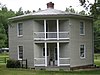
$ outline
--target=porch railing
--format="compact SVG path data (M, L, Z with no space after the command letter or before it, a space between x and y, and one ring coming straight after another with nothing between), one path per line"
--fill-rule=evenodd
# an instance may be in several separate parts
M45 66L45 58L34 58L34 66Z
M70 58L59 58L60 63L58 64L61 66L70 66Z
M45 58L34 58L34 66L45 66ZM70 58L59 58L60 64L59 62L59 66L70 66Z
M44 40L45 38L45 32L34 32L34 39L37 40ZM57 33L58 32L46 32L46 38L47 40L50 39L48 40L53 39L57 39ZM58 38L61 39L68 39L69 37L69 32L59 32L59 37Z

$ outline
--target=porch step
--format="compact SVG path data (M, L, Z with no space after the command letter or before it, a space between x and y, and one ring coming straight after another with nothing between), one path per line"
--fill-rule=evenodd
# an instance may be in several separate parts
M46 70L51 71L57 71L61 70L68 71L70 70L70 66L59 66L61 67L55 66L49 66L51 67L46 67Z
M58 66L60 67L56 66L50 66L46 67L40 66L42 67L39 66L34 68L37 70L41 70L54 71L60 71L58 70L69 71L70 70L70 66Z

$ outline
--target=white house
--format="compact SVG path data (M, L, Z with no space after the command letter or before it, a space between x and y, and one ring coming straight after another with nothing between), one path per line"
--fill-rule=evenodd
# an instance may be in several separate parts
M48 3L47 4L47 9L38 11L37 12L23 15L10 18L9 20L12 22L10 26L9 24L9 40L10 58L13 59L18 60L27 59L28 61L28 67L32 68L39 67L44 67L44 68L52 66L53 67L55 67L56 65L57 68L62 67L75 67L82 66L93 65L94 64L93 53L94 55L93 46L93 40L92 17L87 16L83 16L78 14L71 13L59 10L54 9L54 3L50 2Z

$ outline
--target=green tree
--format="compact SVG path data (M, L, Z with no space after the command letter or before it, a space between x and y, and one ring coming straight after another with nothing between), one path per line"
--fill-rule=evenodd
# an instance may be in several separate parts
M73 9L71 5L68 9L67 6L65 11L67 12L76 13L74 9L74 7Z
M0 7L2 9L0 10L0 29L2 29L2 32L0 32L0 37L3 37L3 38L0 38L1 41L0 41L0 44L1 46L0 47L8 47L8 24L9 24L8 18L15 16L15 14L14 11L11 10L8 10L7 7L1 4ZM3 33L2 32L3 32ZM2 44L2 45L1 45Z
M22 9L22 8L21 6L17 12L16 11L16 16L23 15L24 15L24 13Z
M7 46L5 44L7 37L5 33L5 30L3 25L0 21L0 48L5 47ZM0 18L1 20L1 16Z
M87 15L85 11L83 10L78 13L81 15Z
M94 4L89 3L89 0L79 0L81 4L81 6L82 6L87 9L88 9L90 5L90 9L91 15L93 16L93 20L94 34L94 52L100 52L100 0L95 0ZM88 4L87 5L87 3L88 3Z

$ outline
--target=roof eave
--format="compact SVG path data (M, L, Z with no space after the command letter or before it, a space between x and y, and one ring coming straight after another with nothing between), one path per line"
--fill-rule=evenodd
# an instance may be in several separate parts
M8 19L11 21L21 20L28 19L36 18L40 18L43 17L41 18L52 17L56 17L54 18L58 17L61 18L59 17L64 17L65 18L66 17L71 18L69 17L77 18L88 19L92 20L94 18L90 16L85 16L74 14L51 14L49 15L29 15L23 16L25 15L14 17Z

